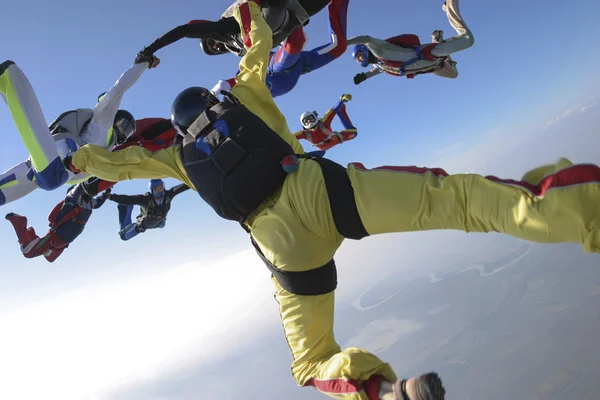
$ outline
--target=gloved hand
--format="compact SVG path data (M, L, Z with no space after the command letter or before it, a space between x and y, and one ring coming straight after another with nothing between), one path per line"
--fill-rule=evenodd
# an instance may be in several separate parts
M106 189L102 194L102 197L105 198L110 198L111 194L112 188L110 188Z
M365 73L360 73L354 76L354 84L357 85L366 80L367 78Z
M64 159L63 157L62 163L65 169L72 172L76 174L81 172L81 170L77 169L72 163L72 154L74 153L69 153Z
M340 99L343 102L347 102L352 100L352 95L350 94L343 94Z
M150 69L155 68L159 65L160 61L161 60L157 57L151 54L147 54L144 49L138 53L134 62L136 64L146 62L148 62L149 66Z

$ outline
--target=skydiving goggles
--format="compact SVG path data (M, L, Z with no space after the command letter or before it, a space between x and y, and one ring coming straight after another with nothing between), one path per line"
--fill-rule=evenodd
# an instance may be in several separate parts
M307 116L302 120L303 125L307 126L311 126L312 125L316 122L316 118L314 114L311 114Z
M164 185L159 185L152 188L152 194L157 197L163 197L165 193L165 189Z

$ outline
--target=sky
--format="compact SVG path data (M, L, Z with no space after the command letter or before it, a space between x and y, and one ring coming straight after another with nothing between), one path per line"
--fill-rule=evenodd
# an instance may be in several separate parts
M0 397L20 398L9 391L34 377L43 387L66 398L90 397L133 378L152 379L186 358L209 359L228 349L227 339L249 343L260 331L250 332L243 338L227 333L228 324L242 325L241 308L253 310L248 315L273 321L277 316L267 272L249 249L248 237L237 225L224 222L191 191L175 198L165 230L147 232L126 243L119 239L116 204L109 202L94 213L84 232L55 263L23 259L10 223L0 223L0 327L0 349L0 372L10 373L14 385L0 390ZM517 178L527 167L556 160L561 150L571 149L575 161L596 162L589 147L559 144L556 139L576 134L583 138L597 133L597 120L590 120L597 110L600 88L596 70L600 57L588 40L596 36L600 4L591 0L575 0L570 2L509 0L497 3L462 1L461 12L476 39L473 47L455 55L460 75L455 81L427 75L411 80L379 75L356 87L351 78L363 69L350 57L351 50L323 69L302 77L295 90L276 100L293 131L300 128L299 115L306 110L317 110L321 115L346 92L355 96L346 108L359 133L356 139L330 151L328 156L341 164L359 160L369 167L392 165L440 166L452 173L468 172L504 174ZM92 7L73 0L53 2L23 0L3 5L0 58L14 60L29 78L49 122L66 109L93 107L97 95L108 89L134 61L136 53L163 33L192 19L217 19L229 2L173 1L169 2L131 0L127 8L115 0L102 1ZM159 68L147 71L125 95L122 105L138 118L169 116L171 101L188 86L212 87L218 80L233 77L239 60L233 56L206 57L199 49L197 40L184 39L156 53L162 59ZM348 36L366 34L381 38L414 32L426 43L432 30L443 29L446 37L453 35L439 1L429 0L409 4L387 0L372 2L351 1L348 14ZM40 234L46 231L48 213L63 196L66 188L50 192L38 191L2 209L25 215ZM346 286L340 291L350 291L364 274L361 268L366 252L393 240L409 247L410 237L371 238L356 251L354 244L341 248L348 265ZM5 142L0 148L0 169L6 169L28 157L6 106L0 106L0 126ZM320 13L307 25L308 49L327 42L327 13ZM147 191L147 181L118 183L113 193L135 194ZM520 161L489 165L492 158L518 151ZM79 384L53 378L62 371L80 371ZM257 283L250 288L227 278L232 274ZM393 258L392 247L377 257ZM173 327L188 320L184 333ZM228 299L232 289L224 284L233 284L238 295ZM181 347L194 343L193 352ZM202 318L188 318L197 311Z

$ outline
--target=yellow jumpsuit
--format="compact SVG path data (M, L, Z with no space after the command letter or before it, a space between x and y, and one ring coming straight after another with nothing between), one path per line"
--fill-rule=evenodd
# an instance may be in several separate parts
M536 242L548 243L565 242L581 243L586 251L600 252L600 168L595 165L574 165L563 159L558 164L541 167L527 174L521 182L507 181L471 174L448 175L442 170L411 167L385 167L368 170L360 164L349 164L347 171L353 187L360 216L369 234L444 229L478 232L495 231ZM334 293L315 296L302 296L288 293L273 279L285 334L293 356L292 373L299 385L312 386L333 398L362 400L377 399L376 391L367 384L382 378L392 382L398 379L389 365L367 351L356 348L341 349L335 340L333 331ZM287 271L303 271L317 268L330 261L343 240L334 223L320 167L314 160L301 159L298 171L288 176L277 199L248 220L247 224L265 256L276 266ZM304 151L289 129L285 117L280 113L264 83L268 57L272 43L271 32L259 13L259 9L253 1L235 11L235 17L240 24L248 52L241 60L237 84L231 91L247 108L261 118L299 153ZM76 168L108 181L173 177L194 188L183 168L178 146L153 153L140 147L131 147L115 153L110 153L98 146L85 146L75 153L72 163Z

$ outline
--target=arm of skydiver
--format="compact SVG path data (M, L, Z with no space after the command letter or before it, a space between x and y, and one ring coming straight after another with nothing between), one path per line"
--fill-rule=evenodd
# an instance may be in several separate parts
M224 80L219 80L215 86L211 89L211 91L214 95L220 99L221 99L222 91L230 91L231 89L235 84L235 78L230 78L232 79Z
M302 139L307 140L306 132L303 130L302 130L295 132L294 135L298 140Z
M344 128L344 130L337 132L343 135L344 139L351 137L355 137L357 133L357 129L352 123L349 116L348 116L345 104L353 99L351 94L343 94L337 104L333 109L334 112L338 117Z
M108 135L113 125L115 116L120 106L124 94L140 77L145 70L153 67L153 61L144 60L136 63L121 75L114 85L103 95L95 107L93 116L89 123L87 130L89 132L100 132L103 134L93 137L95 138L88 143L104 146L108 145L108 137L104 134Z
M335 107L328 110L321 119L321 120L326 127L329 128L330 128L332 121L336 114Z
M344 103L352 99L351 95L343 95L335 106L327 111L321 119L321 120L325 125L326 127L330 128L332 122L335 116L338 115ZM349 97L344 97L344 96L348 96Z
M171 198L171 199L180 194L190 189L191 188L184 184L180 184L178 185L173 187L167 191L169 194Z
M109 188L101 194L93 198L92 199L91 203L92 207L92 209L97 209L101 207L111 195L111 189Z
M243 34L243 42L247 51L240 61L238 74L236 78L236 84L231 90L231 94L235 97L251 112L260 118L274 131L290 144L296 153L300 154L304 153L303 147L289 129L286 119L276 105L270 92L265 83L269 56L272 46L272 32L261 14L260 9L255 1L251 0L242 4L234 12L234 16L240 25L240 30ZM248 11L240 12L240 8Z
M364 44L368 44L377 39L374 38L368 35L359 35L361 36L356 36L351 38L347 40L347 44L350 46L351 45Z
M177 135L176 131L173 127L170 119L160 118L145 118L137 121L136 122L137 127L134 136L122 144L114 148L112 151L118 151L131 146L139 146L147 149L153 152L172 146Z
M121 150L132 145L140 145L140 141L145 140L151 140L160 136L169 130L174 129L169 119L163 118L144 118L136 120L136 131L126 142L114 148L113 151Z
M373 67L371 70L365 73L360 73L354 76L354 83L357 85L368 79L381 73L383 71L376 67Z
M218 21L193 20L184 25L180 25L158 38L151 44L143 49L140 53L148 56L152 55L157 51L184 38L191 38L195 39L206 38L212 38L216 40L225 41L229 39L231 35L240 33L239 26L234 18L223 18Z
M348 45L357 44L362 44L366 45L371 53L376 57L380 59L394 61L405 61L410 59L414 54L414 50L411 48L405 48L381 39L371 37L367 35L363 35L352 38L348 40Z
M126 195L112 194L107 198L114 202L125 205L144 205L148 203L148 198L144 195Z
M158 179L171 177L179 180L195 190L193 185L185 172L181 159L179 145L174 146L154 152L137 146L132 146L117 152L110 152L102 147L93 145L86 145L81 148L68 159L66 163L71 171L78 170L108 181L113 182L136 179Z
M117 183L103 180L96 177L92 177L86 181L81 184L83 189L87 195L92 197L97 195L99 193L110 189Z

